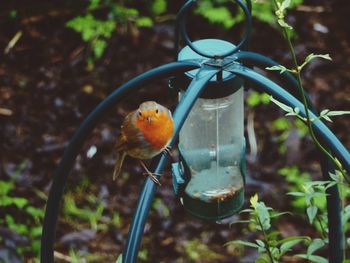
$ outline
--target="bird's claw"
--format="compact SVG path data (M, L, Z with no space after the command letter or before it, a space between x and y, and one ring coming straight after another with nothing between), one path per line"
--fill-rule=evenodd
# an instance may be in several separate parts
M145 164L141 161L140 160L141 165L142 165L146 172L144 173L143 174L150 177L154 183L155 183L160 186L161 185L157 177L157 176L161 176L161 174L153 173L150 171L148 169Z
M171 149L172 151L172 147L170 146L168 146L163 149L163 153L168 154L170 156L172 156Z
M149 176L152 181L158 185L161 186L161 184L158 179L157 176L159 176L162 174L152 173L145 172L145 173L142 174L148 176Z

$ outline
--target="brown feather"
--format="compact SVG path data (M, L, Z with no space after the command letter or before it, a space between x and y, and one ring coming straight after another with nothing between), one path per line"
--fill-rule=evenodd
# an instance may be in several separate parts
M125 160L126 153L125 151L122 151L117 153L117 156L114 168L113 176L113 180L115 180L119 175L123 164L124 158Z

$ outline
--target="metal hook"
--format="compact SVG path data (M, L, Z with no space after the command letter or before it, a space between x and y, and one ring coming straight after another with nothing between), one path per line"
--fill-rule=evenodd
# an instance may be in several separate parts
M188 0L183 6L178 13L176 18L175 37L175 60L177 59L177 55L179 47L180 34L183 39L188 46L195 52L201 56L214 59L217 58L221 59L225 57L229 56L235 53L249 40L251 32L251 10L252 6L250 0L246 0L247 4L246 6L241 0L231 0L238 4L244 12L246 17L245 21L245 25L246 29L242 41L236 46L230 50L222 54L208 54L202 51L195 46L190 39L188 35L185 27L186 17L188 10L195 4L200 0Z

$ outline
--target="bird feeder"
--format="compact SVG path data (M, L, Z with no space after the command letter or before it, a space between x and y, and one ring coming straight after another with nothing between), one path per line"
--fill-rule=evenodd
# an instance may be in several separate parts
M232 215L240 209L244 200L244 187L245 169L244 162L245 146L244 133L243 80L236 75L228 72L220 72L208 82L205 89L195 103L180 132L178 149L180 154L180 162L172 164L173 181L175 193L180 197L186 210L193 215L200 218L212 220L219 220ZM234 48L233 44L222 40L212 39L206 39L193 42L196 47L206 52L215 52L219 53ZM198 69L185 73L175 78L172 82L173 87L179 90L180 101L190 83L198 73ZM194 51L187 45L179 52L178 61L182 61L190 59L203 59L205 58Z

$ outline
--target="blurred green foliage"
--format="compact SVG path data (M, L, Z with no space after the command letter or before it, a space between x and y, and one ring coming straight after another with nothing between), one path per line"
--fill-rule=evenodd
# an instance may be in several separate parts
M107 46L108 41L114 32L134 34L142 27L152 27L159 16L165 16L168 11L169 0L148 0L140 5L136 5L131 1L124 1L120 0L116 1L108 0L89 0L84 14L73 18L66 23L67 27L72 29L81 35L83 41L87 43L90 48L87 57L88 69L92 69L95 61L101 58ZM245 19L244 14L240 9L237 9L237 5L230 0L219 0L215 1L209 0L202 0L193 12L207 19L209 23L216 24L227 30L236 24L241 22ZM252 16L261 21L273 25L275 23L273 7L273 1L253 1ZM304 0L294 0L290 7L292 8L302 3ZM175 14L168 14L167 19L175 17ZM104 15L100 15L100 10L104 10Z
M269 104L270 100L270 96L269 95L265 93L261 93L256 91L251 91L248 96L246 101L248 106L251 107L255 107L260 105Z
M297 135L301 138L305 137L308 133L308 129L304 122L297 118L290 118L280 117L273 120L269 128L270 132L277 135L277 140L279 144L278 146L278 150L280 154L285 154L287 150L286 141L291 132L293 128L297 130ZM247 105L251 108L256 108L270 103L270 97L268 94L255 91L249 91L246 101Z
M279 133L278 137L277 135L277 140L279 144L278 149L279 153L281 154L285 154L287 150L286 141L291 132L293 128L297 130L297 135L301 138L305 137L307 135L308 131L307 126L299 119L293 118L295 119L288 119L283 117L279 117L273 121L271 127L271 131L274 132Z
M107 45L106 39L110 38L117 24L113 21L107 21L99 20L90 14L83 16L78 16L71 20L67 23L67 27L71 28L80 33L84 41L90 43L92 47L93 55L93 59L97 59L101 57Z
M95 61L101 58L107 46L107 43L111 36L116 29L119 33L132 33L136 31L141 27L149 27L153 26L154 20L155 17L165 12L167 8L167 4L166 0L149 0L147 14L145 15L138 8L127 5L132 1L119 1L115 2L111 0L89 0L88 6L84 15L75 17L67 22L66 26L72 29L81 35L83 41L89 45L91 51L87 59L88 65L88 69L92 69ZM105 15L99 18L94 14L101 10L107 11Z
M234 14L230 11L237 5L231 0L219 0L215 1L209 0L203 0L197 9L196 12L206 18L209 22L221 25L227 29L233 26L234 24L242 22L245 18L244 13L240 10ZM265 0L261 0L259 1L252 1L252 16L261 21L273 25L275 22L274 5L273 1ZM291 2L290 8L296 7L298 5L303 3L303 0L295 0Z
M25 161L16 167L14 174L7 180L0 180L0 210L6 209L7 211L11 211L11 214L6 214L0 217L0 225L1 225L18 234L27 239L27 242L22 242L16 246L16 251L21 257L26 253L37 255L39 254L40 246L40 240L42 228L42 220L44 216L44 208L35 206L26 198L18 196L16 192L16 179L22 172L27 165ZM0 237L0 243L4 241L2 237ZM31 191L35 194L35 190Z
M191 261L192 262L199 262L204 259L209 262L214 262L222 258L222 256L209 248L208 246L199 239L195 238L193 239L185 242L184 246L184 250L187 256Z
M310 174L306 172L301 172L297 166L288 166L280 169L277 173L284 177L288 184L288 192L299 192L303 191L304 187L307 183L312 181ZM305 202L304 197L300 196L294 196L292 200L291 204L295 212L301 213L305 210L307 206ZM326 199L324 195L320 195L315 197L315 202L317 206L320 210L325 212L326 208Z
M281 234L280 231L273 230L272 225L272 220L288 213L282 212L283 213L276 212L273 208L266 206L264 202L259 201L257 193L250 198L250 208L242 210L240 213L246 214L250 217L246 220L236 221L231 224L239 224L243 223L248 225L251 231L260 233L261 239L257 239L253 242L241 240L236 240L226 243L226 245L237 245L257 249L259 257L254 261L260 263L273 263L282 262L283 256L291 250L295 246L302 242L307 242L311 240L308 236L293 236L285 238L280 238Z

